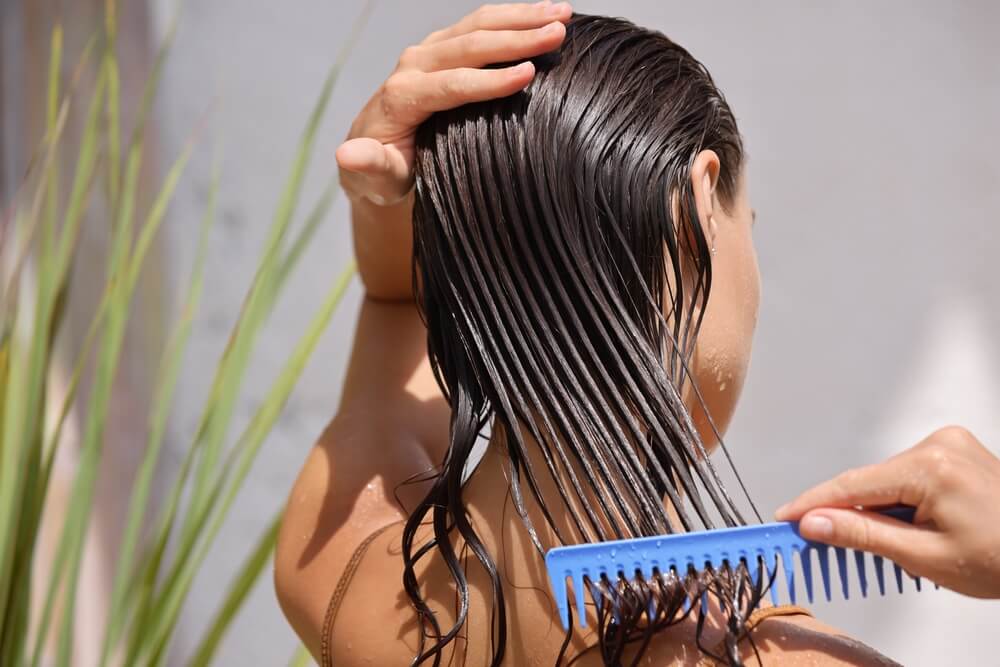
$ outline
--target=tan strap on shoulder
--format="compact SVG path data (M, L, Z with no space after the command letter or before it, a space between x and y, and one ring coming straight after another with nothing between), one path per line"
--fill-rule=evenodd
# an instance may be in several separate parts
M333 667L332 654L331 650L333 626L341 603L367 549L374 540L388 529L404 522L398 521L383 526L366 537L354 551L344 571L341 575L327 607L321 633L321 667Z

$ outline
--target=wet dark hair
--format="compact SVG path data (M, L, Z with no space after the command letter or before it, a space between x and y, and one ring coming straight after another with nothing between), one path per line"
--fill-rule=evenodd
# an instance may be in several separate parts
M507 639L504 591L495 563L468 520L462 497L462 475L481 430L490 423L509 460L511 496L539 553L554 545L543 545L525 510L522 483L526 483L558 540L564 544L644 536L747 523L709 460L681 396L695 342L712 282L711 255L696 212L689 171L700 150L711 149L720 157L717 189L724 205L735 196L744 152L733 114L705 67L666 36L620 19L576 14L568 24L566 40L558 51L535 59L537 74L525 92L432 115L417 131L414 227L414 277L433 369L452 410L449 449L425 499L411 513L403 533L404 586L421 619L422 639L414 664L441 660L441 649L456 638L468 615L468 587L464 567L448 536L456 530L493 582L492 665L501 664ZM736 662L743 620L761 598L761 577L754 586L744 565L722 571L654 573L647 581L626 574L587 583L600 591L598 646L606 665L620 665L627 645L637 641L639 657L654 633L686 616L686 600L710 593L729 619L726 662ZM443 630L421 595L415 571L416 561L436 552L448 566L458 591L457 623ZM554 478L559 498L542 498L539 475ZM556 501L571 521L569 535L552 519ZM416 529L429 518L434 539L416 545ZM532 469L527 448L539 447L546 469Z

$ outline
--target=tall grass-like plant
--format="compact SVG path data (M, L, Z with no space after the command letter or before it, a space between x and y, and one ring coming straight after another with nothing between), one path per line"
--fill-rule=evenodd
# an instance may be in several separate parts
M74 626L85 541L92 514L96 482L107 439L109 406L137 284L150 250L197 143L194 136L176 154L147 210L138 210L139 175L143 166L145 126L175 30L171 27L150 72L131 133L122 131L115 0L107 0L104 32L83 50L69 80L62 81L63 39L59 25L52 32L46 111L46 133L16 197L0 213L0 446L0 665L73 665ZM353 275L353 264L346 267L332 286L246 427L232 435L233 412L260 332L279 298L287 279L332 203L336 187L331 185L297 228L294 222L316 135L341 66L353 43L347 44L329 73L302 136L255 273L226 346L215 369L196 432L161 504L151 504L152 481L163 476L161 453L181 364L202 293L208 240L214 220L219 174L216 165L198 237L196 255L179 313L160 356L142 458L132 485L117 561L98 664L164 665L187 595L240 488ZM110 235L103 290L61 396L51 383L58 371L56 348L64 323L79 239L91 198L103 195L111 220L86 220L86 224L106 222ZM276 539L280 507L236 573L189 663L208 666L230 623L267 564ZM80 418L79 455L65 512L55 517L43 512L67 418L75 405ZM33 579L42 521L59 523L58 540L44 581ZM73 145L63 139L71 106L84 109L81 139ZM60 154L76 164L61 197ZM351 34L358 35L368 8Z

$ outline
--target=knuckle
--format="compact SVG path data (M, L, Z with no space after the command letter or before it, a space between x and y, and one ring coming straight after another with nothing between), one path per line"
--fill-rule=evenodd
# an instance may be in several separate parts
M394 73L387 78L383 85L383 91L385 95L392 96L400 95L406 82L406 75L399 73Z
M855 518L849 527L847 536L851 544L856 548L862 550L870 550L872 545L871 540L872 539L871 532L868 522L860 518Z
M852 468L841 473L831 480L831 484L835 494L839 501L844 501L850 498L852 494L852 490L855 486L861 474L861 470L857 468Z
M420 56L420 47L416 46L408 46L402 51L397 64L397 69L408 69L416 66Z
M965 447L976 441L975 438L969 430L964 427L957 425L950 425L937 430L934 435L935 440L945 445L953 447Z
M464 73L457 71L443 78L440 83L441 91L444 95L450 97L460 95L464 88Z
M955 455L949 445L939 444L926 448L923 461L924 473L930 476L938 485L947 487L959 476L956 467Z
M489 37L488 31L479 29L471 32L464 36L461 48L466 55L477 53L486 47Z
M381 98L381 110L386 116L391 118L397 114L401 107L405 98L405 91L407 83L407 79L404 75L397 73L392 75L384 82Z

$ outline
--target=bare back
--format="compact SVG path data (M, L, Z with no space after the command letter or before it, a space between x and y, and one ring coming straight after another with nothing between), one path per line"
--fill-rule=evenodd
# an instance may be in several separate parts
M394 490L409 507L427 488L403 483L442 456L446 433L446 406L438 395L428 368L414 345L415 367L395 366L381 354L379 374L359 373L355 362L349 377L386 382L395 376L399 392L371 391L368 402L362 401L339 414L310 455L291 494L276 557L276 585L286 615L317 661L326 653L337 666L410 664L421 639L416 615L402 586L403 565L399 547L405 513L394 500ZM502 450L490 448L462 494L474 527L496 562L503 581L508 623L505 665L553 665L566 636L555 611L543 563L510 502ZM765 664L800 665L889 665L895 663L805 614L789 610L757 621L752 637ZM445 649L443 663L457 666L490 664L491 581L477 561L456 539L454 546L465 562L469 585L469 616L459 638ZM715 664L697 647L694 621L685 621L656 636L644 656L650 664ZM455 584L441 559L431 554L417 565L418 581L442 628L448 629L456 618ZM363 308L358 335L375 331L405 338L408 327L421 326L410 306L367 303ZM568 659L585 652L573 665L591 667L603 664L596 650L584 651L596 643L592 631L576 631L566 654ZM703 646L717 647L725 636L718 624L708 623L702 633ZM441 438L425 447L419 436L396 432L400 424ZM741 644L747 665L757 664L749 641ZM354 359L365 358L363 341L372 338L358 338ZM529 500L529 516L538 511Z

